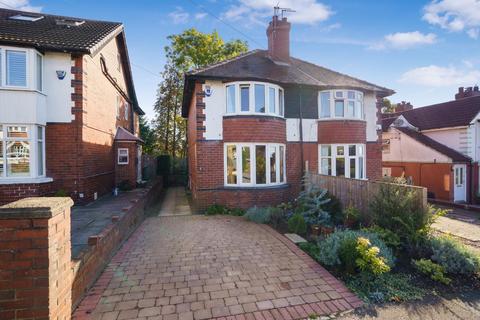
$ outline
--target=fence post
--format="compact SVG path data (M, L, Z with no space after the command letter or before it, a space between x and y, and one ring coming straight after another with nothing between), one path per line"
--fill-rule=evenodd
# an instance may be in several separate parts
M74 202L69 198L26 198L0 207L0 319L4 320L17 319L40 319L63 320L70 319L72 310L71 291L72 286L70 209Z

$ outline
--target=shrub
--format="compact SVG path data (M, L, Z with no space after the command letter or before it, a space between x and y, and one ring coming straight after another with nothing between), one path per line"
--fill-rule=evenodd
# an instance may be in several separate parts
M305 235L307 230L307 226L305 221L302 215L297 213L296 212L288 221L288 230L293 233L295 233L301 235Z
M413 260L412 262L416 269L420 272L428 276L433 280L447 285L452 281L445 275L445 268L429 259L421 259L419 260Z
M409 189L401 185L395 184L382 184L378 192L373 199L370 205L373 223L383 228L387 229L396 233L400 238L410 252L418 254L424 246L426 238L431 234L431 226L438 217L446 213L446 211L436 209L431 206L424 207L420 206L416 193Z
M364 231L374 233L378 235L387 245L388 246L394 249L396 249L401 246L401 241L399 236L395 233L390 230L377 226L373 226L368 228L363 228Z
M372 245L368 239L363 237L358 237L356 245L356 249L358 253L358 257L355 262L357 267L363 272L371 273L375 275L379 275L390 271L390 267L386 264L384 258L378 256L380 251L378 247Z
M308 225L332 225L331 215L324 209L326 204L327 204L332 200L327 197L327 190L319 187L308 182L308 178L304 177L305 190L300 193L297 200L299 205L300 211L305 220Z
M243 216L245 214L245 210L244 210L240 208L233 208L228 210L228 214L235 216Z
M402 301L417 300L422 299L426 292L422 288L415 286L412 282L412 276L405 274L387 273L377 276L367 273L347 279L346 284L358 297L367 302L381 303L391 301L397 302Z
M219 204L213 204L206 208L205 215L216 215L220 214L221 215L226 214L228 213L228 209L224 206Z
M313 243L309 242L304 242L299 244L299 247L310 256L313 258L314 258L318 255L319 249L317 245Z
M69 196L65 190L61 189L60 189L56 191L54 195L54 197L67 197Z
M260 208L255 206L249 209L248 209L244 216L249 220L253 222L258 223L266 224L270 222L270 211L265 208Z
M444 236L442 237L434 238L430 241L431 247L433 253L431 257L432 260L443 266L448 273L456 274L471 275L478 273L480 270L480 258L458 241L450 237Z
M393 267L395 263L395 259L390 248L381 240L377 234L363 231L345 230L341 231L337 231L331 234L324 240L319 242L319 253L317 257L318 261L327 266L342 266L342 261L340 257L340 249L342 246L346 246L345 242L350 241L356 242L359 237L362 237L368 239L372 245L379 248L378 256L383 257L385 262L389 267Z
M357 268L356 261L359 256L359 252L357 250L357 238L351 237L353 238L348 238L344 240L341 244L339 248L338 254L342 265L345 272L349 274L354 274Z
M331 216L333 223L338 224L340 224L344 222L344 213L342 209L342 204L340 200L328 191L326 197L330 199L329 203L324 204L323 207L324 211L328 212Z
M277 207L270 207L267 209L269 212L270 217L270 221L271 225L275 228L278 228L285 220L285 214L283 210L281 208Z
M357 224L360 218L361 214L360 210L352 206L350 206L346 208L344 212L344 220L343 222L347 225L353 226Z

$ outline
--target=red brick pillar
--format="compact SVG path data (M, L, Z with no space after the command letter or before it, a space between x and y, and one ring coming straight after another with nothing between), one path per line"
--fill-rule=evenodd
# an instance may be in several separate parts
M26 198L0 207L0 319L4 320L15 319L26 319L33 320L40 319L63 320L70 319L72 308L71 294L72 282L70 225L70 208L74 204L70 198L57 198Z

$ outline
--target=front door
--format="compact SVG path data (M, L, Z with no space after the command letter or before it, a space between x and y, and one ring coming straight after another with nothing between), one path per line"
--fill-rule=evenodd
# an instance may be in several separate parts
M466 165L455 165L453 166L454 174L454 201L457 202L465 202L466 200Z

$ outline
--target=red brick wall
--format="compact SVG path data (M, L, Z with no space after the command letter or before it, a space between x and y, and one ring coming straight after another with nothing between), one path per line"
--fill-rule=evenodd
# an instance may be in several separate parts
M0 206L26 197L30 197L43 196L52 194L52 183L50 182L48 183L19 184L6 184L0 185Z
M366 122L358 120L334 120L330 121L326 120L321 120L323 121L318 121L318 143L323 144L346 143L365 143L366 139Z
M25 205L15 209L6 208L0 209L0 319L4 320L17 319L44 319L65 320L70 319L72 304L71 296L72 274L71 266L70 219L70 212L71 200L67 198L45 198L34 204L30 202ZM29 207L41 208L42 214L24 209ZM42 213L50 210L50 218ZM25 210L17 215L17 210Z
M381 143L377 142L367 142L366 147L366 172L368 180L378 180L382 178L382 158Z
M133 142L127 142L117 141L115 144L115 184L117 187L125 181L128 181L129 188L133 188L136 186L137 176L136 166L137 158L137 144ZM128 149L129 157L129 164L118 164L118 148L124 148Z
M223 120L223 140L226 142L259 142L282 143L286 143L286 121L287 120L273 117L257 116L235 116L231 117L225 117Z

